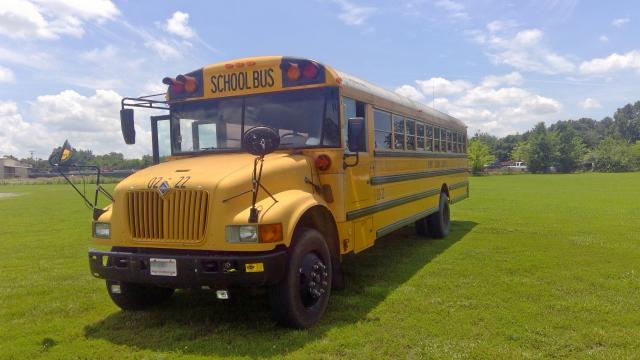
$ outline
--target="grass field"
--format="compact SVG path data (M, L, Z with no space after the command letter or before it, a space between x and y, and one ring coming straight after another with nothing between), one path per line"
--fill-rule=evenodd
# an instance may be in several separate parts
M0 198L0 359L25 358L148 358L155 359L228 357L359 358L635 358L640 352L640 173L623 174L526 175L471 178L471 198L453 206L452 234L445 240L418 239L409 227L380 240L374 248L345 260L347 289L333 294L327 314L318 326L304 331L283 330L270 320L265 294L255 290L234 294L232 302L219 302L209 293L178 292L169 302L148 312L124 314L110 302L103 282L90 277L86 255L90 225L90 213L67 185L0 186L0 192L18 193L22 196Z

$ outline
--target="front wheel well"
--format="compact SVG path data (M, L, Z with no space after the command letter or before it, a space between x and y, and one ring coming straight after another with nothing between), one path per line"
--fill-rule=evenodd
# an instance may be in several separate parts
M325 206L317 205L310 208L301 216L296 225L293 235L291 247L296 237L296 232L304 228L312 228L322 233L327 243L331 257L331 261L333 270L333 283L336 288L341 288L341 270L340 243L338 234L337 225L331 212Z

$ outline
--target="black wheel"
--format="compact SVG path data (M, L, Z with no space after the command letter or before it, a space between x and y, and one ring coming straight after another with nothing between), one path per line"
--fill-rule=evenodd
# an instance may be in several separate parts
M439 205L439 211L427 217L428 229L432 237L437 238L443 238L447 236L449 232L450 224L450 215L449 200L447 195L444 192L440 194Z
M269 290L272 312L275 320L286 326L300 329L309 327L317 323L324 313L328 303L332 282L332 268L329 250L323 234L313 229L304 228L296 230L290 251L289 260L285 276L279 284Z
M123 282L108 281L107 279L106 284L109 295L114 303L123 310L142 310L161 303L168 299L174 293L174 289L170 288L165 288L154 286Z

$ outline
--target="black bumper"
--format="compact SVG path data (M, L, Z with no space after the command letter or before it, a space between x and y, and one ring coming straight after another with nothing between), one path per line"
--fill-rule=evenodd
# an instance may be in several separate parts
M200 288L204 286L223 288L238 286L261 286L277 284L284 276L287 260L287 254L285 250L278 250L268 253L220 255L206 253L200 254L172 254L147 252L143 253L124 251L99 251L91 249L88 254L91 272L95 277L108 280L156 285L177 288ZM151 275L150 262L151 258L158 259L176 259L176 276ZM259 268L262 263L262 272Z

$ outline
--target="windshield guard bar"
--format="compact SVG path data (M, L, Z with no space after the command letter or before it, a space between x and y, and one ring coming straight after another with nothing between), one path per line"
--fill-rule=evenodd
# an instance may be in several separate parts
M114 203L114 197L100 184L101 176L101 170L99 166L93 165L61 165L52 163L53 168L67 181L81 197L86 205L92 209L93 213L93 221L97 220L105 211L97 206L98 204L98 195L101 193ZM88 199L85 192L80 190L68 177L64 170L69 170L72 169L85 169L94 170L94 172L81 172L76 175L96 175L96 186L93 203Z

